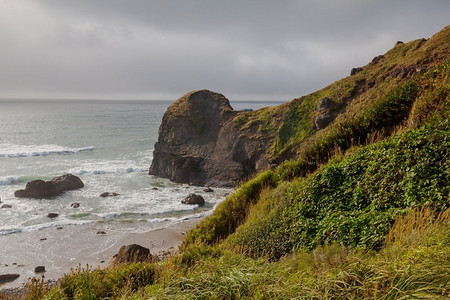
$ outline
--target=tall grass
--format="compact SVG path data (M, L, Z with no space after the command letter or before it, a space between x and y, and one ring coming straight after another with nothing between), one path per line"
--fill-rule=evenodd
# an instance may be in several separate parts
M96 270L75 270L56 286L44 294L35 289L26 295L28 299L46 298L51 299L257 299L404 299L408 298L431 299L448 299L450 293L450 209L439 213L430 208L418 208L403 216L397 218L386 239L386 243L379 252L363 252L334 244L318 247L311 251L301 251L288 256L277 262L268 262L263 259L254 259L226 250L205 246L201 249L183 254L189 258L178 256L162 262L115 267L100 272ZM137 285L132 284L134 274L153 274L145 277L148 281L141 280ZM75 282L77 289L73 289Z

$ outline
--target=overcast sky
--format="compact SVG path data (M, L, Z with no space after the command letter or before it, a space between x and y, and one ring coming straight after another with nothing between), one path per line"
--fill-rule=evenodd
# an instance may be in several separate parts
M181 0L177 1L97 0L0 0L0 98L146 99L175 99L189 91L203 88L221 92L231 100L269 99L288 100L306 94L348 75L352 67L365 65L375 56L391 49L397 40L407 41L430 36L450 23L450 0L385 0L237 1L213 0L195 1Z

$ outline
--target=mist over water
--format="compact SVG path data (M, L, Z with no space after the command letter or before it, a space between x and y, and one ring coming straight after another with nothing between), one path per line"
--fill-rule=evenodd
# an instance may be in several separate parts
M187 218L197 217L211 212L230 190L226 189L214 189L214 193L205 193L201 187L173 183L166 179L158 178L147 174L152 158L153 147L158 137L158 129L163 115L171 101L28 101L0 101L0 176L0 196L3 204L9 204L13 207L0 209L0 235L17 234L54 226L117 223L128 223L136 232L160 228ZM85 184L85 188L67 192L60 196L49 199L22 199L14 197L14 191L25 187L26 182L36 179L48 180L67 173L71 173L80 177ZM190 193L202 194L207 203L204 207L190 206L181 204L181 200ZM231 102L235 110L252 109L279 104L278 102ZM98 196L104 192L117 192L120 196L104 198ZM60 215L53 220L47 217L48 212L55 212ZM70 207L73 202L81 203L79 208Z

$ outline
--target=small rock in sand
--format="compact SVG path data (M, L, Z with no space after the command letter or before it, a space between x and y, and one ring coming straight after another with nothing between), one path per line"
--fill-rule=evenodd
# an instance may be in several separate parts
M100 197L112 197L120 195L120 194L113 192L114 193L107 192L105 192L101 194Z
M35 266L34 272L37 273L42 273L46 272L45 266L37 266L36 268Z
M71 206L73 208L79 208L80 207L80 203L74 202L76 203L72 203Z
M57 213L49 213L48 212L47 217L51 218L55 218L59 216L59 214Z

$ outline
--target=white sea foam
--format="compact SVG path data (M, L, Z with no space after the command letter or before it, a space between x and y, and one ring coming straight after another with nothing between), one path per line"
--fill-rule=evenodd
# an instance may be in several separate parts
M0 229L0 235L6 235L15 233L19 233L23 231L23 229L19 228L10 228L8 229Z
M7 177L5 178L0 178L0 185L5 185L18 184L19 182L19 177Z
M116 173L126 173L143 172L147 172L148 168L127 167L120 167L116 168L112 167L111 168L95 169L85 169L81 170L77 169L70 172L71 173L78 175L89 174L93 174L98 175Z
M39 145L26 145L4 144L0 144L0 157L24 157L37 156L60 155L75 154L80 152L89 151L93 151L95 147L89 146L90 147L72 148L66 147L58 145L49 144Z
M60 220L62 221L39 224L21 227L7 228L0 228L0 235L6 235L16 233L25 232L29 232L42 230L46 228L53 227L61 226L80 225L86 225L95 222L94 220L78 220L80 221L72 220Z

